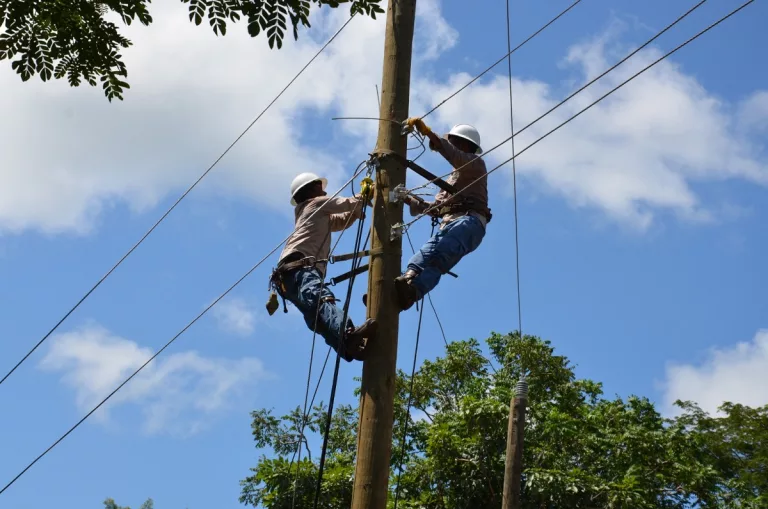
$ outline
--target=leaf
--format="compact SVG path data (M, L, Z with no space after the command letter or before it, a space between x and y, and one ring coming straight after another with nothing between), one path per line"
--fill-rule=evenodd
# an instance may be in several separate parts
M199 26L202 22L205 15L206 11L209 6L209 0L188 0L190 4L189 9L189 15L190 21L194 22L194 24Z

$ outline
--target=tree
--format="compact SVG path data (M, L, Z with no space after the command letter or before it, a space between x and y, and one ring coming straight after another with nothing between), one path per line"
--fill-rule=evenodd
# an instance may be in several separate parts
M606 399L598 382L577 379L567 358L556 355L550 343L531 336L493 334L488 340L493 359L502 367L494 372L481 354L480 344L474 340L451 343L444 358L424 362L415 377L412 408L403 453L400 442L407 413L409 375L398 373L393 444L393 496L399 462L403 462L398 506L404 509L458 509L501 506L508 406L516 382L527 367L529 387L529 405L524 454L523 500L525 509L662 508L706 507L728 509L754 509L766 506L768 455L768 406L759 409L727 404L722 407L723 417L710 416L691 403L679 402L683 415L674 419L664 419L647 398ZM317 467L305 439L300 440L299 427L301 414L298 409L279 419L265 408L252 413L252 429L257 448L272 448L273 457L262 456L242 485L241 503L273 509L305 507L313 501ZM350 406L342 406L334 415L323 487L323 509L350 505L358 412ZM324 409L321 403L310 415L308 431L312 436L322 432ZM294 454L300 442L307 456L297 465ZM292 501L295 478L296 504Z
M109 498L104 501L105 509L130 509L130 507L121 507L117 505L113 499ZM154 509L153 499L149 498L148 500L143 503L140 509Z
M123 100L124 89L130 88L127 82L127 70L120 51L131 46L131 42L120 34L115 23L108 21L108 17L117 17L127 26L136 21L147 26L153 22L149 9L150 0L0 0L0 60L11 60L11 66L24 82L37 75L43 80L67 78L71 86L77 86L84 81L94 87L99 80L109 101L115 98ZM351 15L362 14L375 18L377 13L384 12L379 4L381 0L180 0L189 6L189 19L199 26L206 17L216 35L225 36L228 22L246 21L248 33L253 37L265 32L270 48L281 48L287 28L287 19L291 22L294 39L298 39L299 27L310 27L309 17L312 4L319 8L325 5L334 8L349 2Z

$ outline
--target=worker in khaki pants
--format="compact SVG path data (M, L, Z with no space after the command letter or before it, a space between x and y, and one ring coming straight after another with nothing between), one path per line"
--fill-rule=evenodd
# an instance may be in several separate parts
M463 257L477 249L484 238L487 224L491 219L491 212L488 207L487 172L485 161L478 156L482 153L479 133L474 127L464 124L455 125L444 137L438 137L420 118L408 118L406 125L417 130L429 139L430 149L439 153L451 164L454 170L446 181L461 192L454 197L443 190L437 194L433 204L410 195L406 198L412 217L431 209L431 214L442 219L439 229L409 261L406 272L394 281L401 310L406 310L436 287L442 276L451 270Z
M323 282L328 258L330 254L331 232L341 231L352 226L359 217L366 202L359 196L347 198L328 198L325 189L328 181L312 173L301 173L291 183L291 204L295 206L295 228L282 253L276 270L272 277L272 283L282 297L295 305L303 315L308 327L322 336L328 344L338 352L342 336L345 331L344 348L339 354L348 362L364 359L367 341L374 337L378 324L370 318L359 327L355 327L349 318L343 323L343 310L336 305L334 295Z

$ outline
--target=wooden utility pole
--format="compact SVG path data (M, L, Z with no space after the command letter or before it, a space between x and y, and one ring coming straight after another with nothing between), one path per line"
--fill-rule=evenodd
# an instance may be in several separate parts
M522 508L521 499L521 484L522 462L524 432L528 389L527 383L523 377L516 385L514 397L511 402L508 424L507 443L504 481L503 492L502 509L518 509Z
M401 274L402 237L391 238L392 225L403 221L403 202L390 203L388 192L406 181L406 168L393 157L387 157L385 153L392 152L406 156L407 137L403 135L401 123L408 117L412 47L415 19L416 0L390 0L387 11L380 113L377 148L381 155L376 181L376 198L374 204L367 309L368 317L376 319L379 323L378 333L363 364L357 456L352 503L352 509L386 509L391 451L399 320L399 309L395 298L394 279Z

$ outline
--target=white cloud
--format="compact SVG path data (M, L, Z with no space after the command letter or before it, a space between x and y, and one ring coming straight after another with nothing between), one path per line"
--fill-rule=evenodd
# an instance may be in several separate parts
M239 394L249 391L255 382L269 377L260 360L253 358L234 360L203 357L194 350L160 357L145 367L143 371L121 389L93 417L104 422L109 421L109 414L116 406L130 403L141 407L144 417L144 431L150 434L166 433L184 436L198 432L234 403ZM137 343L114 335L104 328L93 325L52 338L50 348L40 364L42 370L62 373L62 381L75 390L75 401L78 408L84 411L91 409L148 359L153 353L150 349L140 347Z
M759 91L754 93L741 104L739 112L741 124L747 129L751 129L768 130L768 91Z
M672 405L677 400L690 400L699 404L706 411L713 413L725 402L739 403L750 406L760 406L768 404L768 330L759 330L751 342L741 342L730 348L710 350L706 360L698 365L690 364L672 364L667 367L663 401L665 410L669 414L679 413Z
M175 195L192 182L318 50L325 39L339 26L348 9L315 15L314 28L296 43L290 41L281 51L270 51L264 39L251 40L243 26L231 29L226 37L216 38L207 26L196 27L189 22L184 4L169 2L153 6L155 22L151 27L132 26L123 30L136 45L125 53L131 87L124 102L108 103L99 90L88 87L73 89L62 83L21 82L6 65L0 73L0 136L3 140L0 169L4 184L0 190L0 230L19 231L32 228L52 233L71 231L84 234L92 230L104 208L125 203L136 211L146 210L170 193ZM348 169L347 155L303 145L301 113L306 107L329 115L330 106L365 114L375 112L374 83L380 82L383 24L359 16L233 150L195 192L216 192L249 199L290 213L285 204L288 184L295 173L307 169L326 174L337 184ZM338 126L359 132L360 126Z
M148 210L162 199L176 195L195 179L293 76L345 19L348 9L324 9L313 14L313 28L278 51L271 51L263 39L252 40L241 26L231 28L226 37L216 38L208 28L189 24L184 4L173 2L154 5L152 27L131 26L123 31L136 45L125 52L132 86L124 102L108 104L97 88L72 89L64 83L21 82L6 66L0 73L0 137L4 142L0 157L0 231L91 232L105 209L125 205L136 211ZM523 183L562 196L575 206L596 208L619 220L645 229L659 210L672 211L687 219L712 219L713 212L693 191L691 183L736 178L764 184L768 182L765 161L753 139L765 121L765 92L757 92L740 106L717 99L677 66L666 62L521 157L519 164ZM290 214L285 204L286 188L295 172L310 170L330 176L333 186L340 184L354 162L365 157L375 142L376 122L356 121L330 123L335 141L327 146L306 144L304 114L310 111L324 116L375 116L374 84L380 83L384 20L356 19L204 181L194 193L219 193ZM442 82L429 79L435 59L458 43L458 34L441 15L440 0L419 1L412 75L411 114L420 114L470 77L457 74ZM503 72L471 86L429 118L440 128L459 122L476 123L488 148L508 135L507 92ZM603 36L571 47L561 65L574 71L564 82L573 84L595 74L618 54L616 40L622 25L611 25ZM561 83L515 80L516 125L523 126L559 100ZM624 69L521 136L518 150L628 75ZM633 71L659 54L651 50L631 64ZM510 150L505 147L489 157L497 163Z
M758 137L754 127L768 120L766 105L767 92L757 93L745 102L749 115L708 92L691 76L674 63L665 60L520 157L516 164L525 184L536 184L545 191L563 196L574 206L598 208L617 220L641 229L648 228L658 211L670 211L687 220L716 220L709 204L703 204L692 188L692 183L740 179L763 185L768 184L768 163L762 151L763 137ZM534 80L514 80L516 131L521 129L557 103L580 84L592 79L629 50L616 44L617 27L613 25L605 35L571 47L562 63L563 68L574 70L563 93L556 86ZM509 136L509 113L508 104L507 79L498 75L466 90L438 110L432 122L441 128L460 122L472 123L480 129L486 150ZM657 49L650 49L641 53L516 138L516 148L518 152L661 55ZM448 83L420 83L417 90L421 99L434 104L471 78L463 74L453 76ZM511 150L508 144L488 156L494 165L510 157Z
M212 312L222 330L244 336L248 336L254 332L257 316L255 310L251 309L243 299L233 298L219 303L213 308Z

